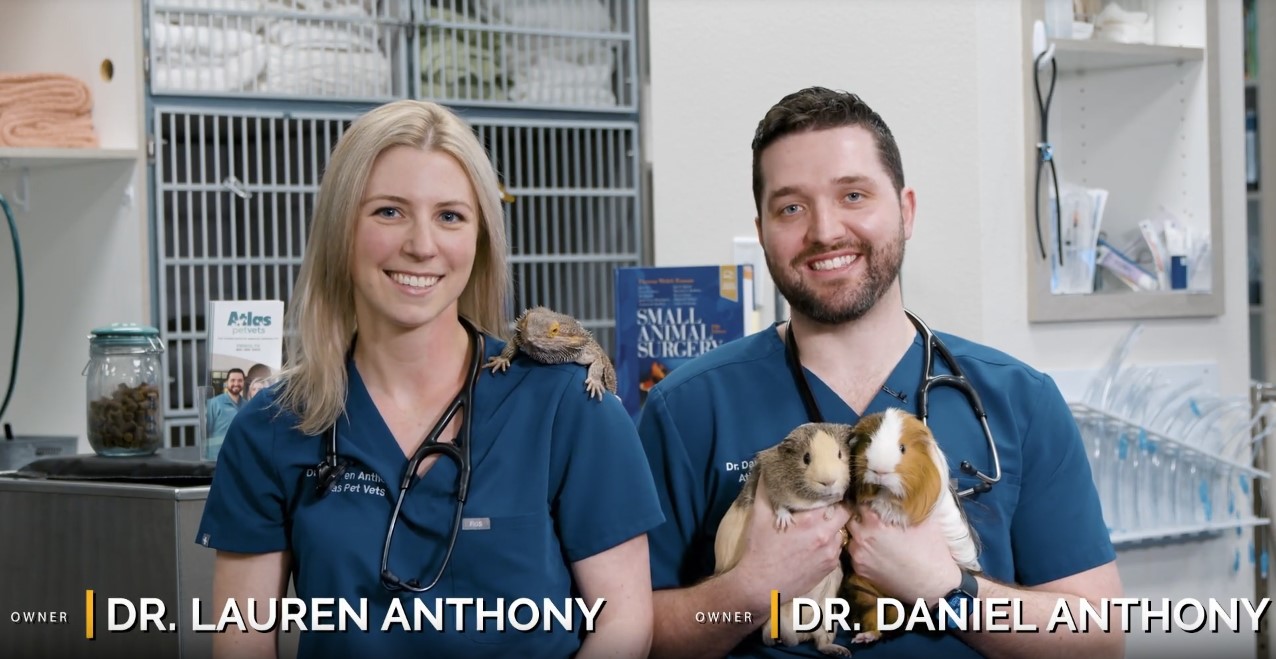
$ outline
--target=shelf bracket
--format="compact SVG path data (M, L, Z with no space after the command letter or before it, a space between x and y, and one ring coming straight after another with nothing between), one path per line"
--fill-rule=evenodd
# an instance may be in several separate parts
M1044 69L1049 63L1054 55L1054 44L1047 39L1044 22L1040 20L1036 20L1033 25L1033 58L1038 69Z
M28 167L22 167L19 176L17 191L14 196L14 204L24 213L28 213L30 208L30 193L29 189L30 177L30 171Z

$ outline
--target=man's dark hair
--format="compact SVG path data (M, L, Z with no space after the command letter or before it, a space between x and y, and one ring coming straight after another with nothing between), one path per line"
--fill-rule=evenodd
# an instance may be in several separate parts
M242 376L246 377L245 372L240 368L236 367L228 370L226 374L227 380L231 374L238 373Z
M897 194L904 188L904 177L901 158L897 143L883 119L857 95L842 91L835 91L821 87L809 87L786 96L770 109L759 123L752 143L753 189L758 215L761 219L762 175L760 161L762 151L777 140L787 135L806 131L853 126L863 127L873 136L882 164L889 176Z

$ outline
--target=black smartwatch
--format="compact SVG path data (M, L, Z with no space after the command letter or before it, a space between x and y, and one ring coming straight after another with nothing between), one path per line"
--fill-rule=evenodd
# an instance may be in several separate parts
M961 580L958 587L946 594L943 599L954 613L967 612L965 617L968 622L973 619L974 609L978 595L978 585L974 573L965 569L961 569ZM960 619L955 620L953 616L945 616L944 629L951 631L960 628ZM941 605L937 605L933 613L938 620Z

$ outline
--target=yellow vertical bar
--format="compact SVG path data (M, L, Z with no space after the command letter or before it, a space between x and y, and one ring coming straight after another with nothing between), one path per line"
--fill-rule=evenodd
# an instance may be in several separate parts
M770 633L772 639L779 639L779 590L771 590L771 597Z
M85 596L86 618L85 639L94 639L94 590L85 590Z

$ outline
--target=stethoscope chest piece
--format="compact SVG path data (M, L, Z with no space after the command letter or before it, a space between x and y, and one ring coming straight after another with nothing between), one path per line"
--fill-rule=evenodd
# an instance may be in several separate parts
M316 493L321 497L329 491L342 477L347 470L348 464L345 460L336 459L332 460L326 459L317 466ZM333 442L335 444L336 425L330 431L334 435ZM335 458L335 454L331 457Z

